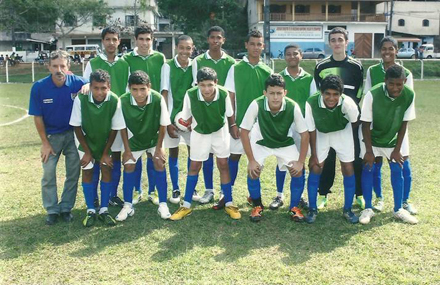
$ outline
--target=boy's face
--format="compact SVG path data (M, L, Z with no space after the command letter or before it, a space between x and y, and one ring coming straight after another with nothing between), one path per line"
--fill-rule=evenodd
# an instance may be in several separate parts
M390 96L395 98L400 96L405 84L406 80L407 79L395 78L389 78L385 80L386 87L388 92Z
M344 34L340 33L335 33L337 34L331 34L329 40L329 45L332 50L334 54L340 54L345 53L348 43L348 42L345 38Z
M136 41L136 45L140 54L148 54L151 49L152 45L153 39L152 35L149 33L142 33L144 34L139 34L135 41Z
M111 33L107 33L102 40L102 43L104 48L107 53L111 54L115 54L120 43L120 40L117 34Z
M332 89L328 89L321 93L323 98L324 103L327 108L332 109L336 107L339 101L340 96L341 98L341 94L338 90Z
M100 102L104 101L107 95L107 94L110 90L110 86L109 82L100 82L94 81L92 80L90 88L94 99L96 102Z
M245 48L247 49L249 57L256 58L260 57L261 54L264 48L264 41L263 37L259 38L255 37L250 37L248 42L245 42Z
M137 103L140 104L146 103L146 100L150 91L151 84L133 84L129 86L130 90L131 93Z
M62 82L65 80L65 76L68 72L70 67L68 63L67 59L65 59L60 57L50 61L48 68L54 79L58 81Z
M225 37L221 34L223 33L216 31L212 31L208 37L209 50L212 51L219 51L224 43L225 43Z
M187 61L190 57L193 51L193 46L194 48L193 41L191 40L180 40L177 46L177 50L178 58L184 61Z
M213 98L213 95L215 95L215 89L217 85L217 80L204 80L200 82L198 82L198 86L202 95L206 101L207 98L210 102Z
M281 107L283 102L283 98L286 96L287 92L283 87L279 86L269 86L266 88L268 89L263 91L264 95L267 97L268 101L269 107L272 111L276 111L280 110Z
M290 48L286 50L285 55L285 60L287 64L287 66L293 68L297 67L302 59L302 54L295 48Z
M397 51L392 42L387 42L384 42L381 49L381 56L384 63L391 63L395 61L395 56L396 58Z

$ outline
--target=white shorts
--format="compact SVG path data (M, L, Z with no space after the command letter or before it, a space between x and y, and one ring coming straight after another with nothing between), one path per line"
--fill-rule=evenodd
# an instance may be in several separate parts
M121 135L121 131L119 130L117 133L116 137L111 147L111 151L114 152L122 152L124 149L123 143Z
M301 149L301 135L297 132L295 130L291 130L291 136L293 137L298 153L300 153ZM308 147L307 156L310 156L311 153L310 146Z
M316 141L317 155L320 164L327 158L330 148L334 149L340 161L345 163L354 161L354 143L353 138L352 127L349 122L345 128L345 129L339 131L327 133L322 133L316 130Z
M191 133L190 144L190 159L194 161L205 161L209 158L209 154L212 153L219 158L226 158L230 156L230 137L227 125L225 123L225 126L219 130L213 133L209 134L201 134L193 130Z
M132 151L132 154L135 160L136 161L130 160L128 160L128 161L124 163L124 165L129 164L136 164L136 162L140 159L138 158L142 158L143 153L146 152L152 154L150 155L154 155L154 154L156 147L153 147L146 150L136 151Z
M386 157L389 161L391 153L393 152L394 148L390 148L378 147L372 146L374 156L377 157ZM406 132L402 144L401 151L400 151L402 156L409 156L409 145L408 132ZM365 143L364 143L363 139L363 135L361 131L361 127L360 130L359 134L360 144L360 158L363 159L365 155L366 151Z
M170 148L174 148L178 147L180 143L183 143L189 146L190 144L190 140L191 132L185 132L179 131L177 132L178 138L171 138L168 133L167 130L164 139L164 147L168 149Z
M288 171L287 166L290 166L292 161L298 161L299 153L296 146L294 145L289 146L285 147L277 148L272 149L258 144L252 140L251 146L254 157L260 166L264 166L264 162L267 157L273 155L277 158L278 168L282 171Z

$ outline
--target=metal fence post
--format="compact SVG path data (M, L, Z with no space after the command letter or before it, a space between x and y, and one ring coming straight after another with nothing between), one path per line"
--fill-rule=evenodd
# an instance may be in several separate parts
M84 64L85 60L83 60L82 63L82 76L84 76L85 67Z
M421 80L425 79L424 78L424 62L421 58L420 60L421 64Z
M6 83L9 83L9 76L8 67L9 63L6 59L5 61L6 73Z
M34 62L33 60L31 65L32 71L32 82L35 82L35 73L34 66Z

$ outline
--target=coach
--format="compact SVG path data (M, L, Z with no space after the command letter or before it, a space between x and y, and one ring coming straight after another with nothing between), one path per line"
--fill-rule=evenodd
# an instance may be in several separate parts
M70 62L70 58L68 53L64 51L55 51L50 54L48 70L52 74L34 83L31 91L29 109L29 114L34 116L35 125L42 142L41 151L41 158L43 167L42 190L42 195L43 205L47 212L46 225L52 225L57 222L60 215L65 222L71 222L73 218L71 211L75 203L80 169L79 156L74 141L73 129L69 124L74 99L77 93L86 82L82 77L75 76L69 72ZM66 177L60 203L58 200L56 176L56 167L61 154L65 155L66 173Z

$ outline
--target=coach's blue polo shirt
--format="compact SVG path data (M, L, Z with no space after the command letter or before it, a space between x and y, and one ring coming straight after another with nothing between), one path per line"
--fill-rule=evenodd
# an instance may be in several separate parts
M57 87L52 80L51 75L35 82L31 90L29 109L29 115L42 116L45 126L46 134L55 134L64 132L72 128L69 123L74 101L76 94L87 81L83 78L75 75L66 75L66 80L63 86Z

